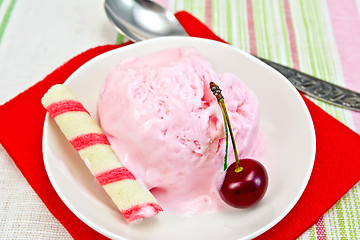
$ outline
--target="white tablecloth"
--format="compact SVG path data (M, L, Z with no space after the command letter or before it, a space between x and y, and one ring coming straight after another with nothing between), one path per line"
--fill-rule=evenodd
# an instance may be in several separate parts
M105 44L112 44L116 42L117 33L109 22L103 9L103 1L71 0L54 1L40 0L27 1L23 0L12 1L4 0L0 5L0 21L5 16L12 4L15 4L2 37L0 32L0 104L4 103L36 83L72 57L92 47ZM0 239L72 239L64 227L52 216L22 175L4 149L0 146Z

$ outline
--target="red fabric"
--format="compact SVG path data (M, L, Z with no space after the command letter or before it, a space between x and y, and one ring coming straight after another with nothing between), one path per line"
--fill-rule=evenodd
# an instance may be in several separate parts
M63 82L78 68L93 57L126 44L118 46L112 45L102 46L89 50L73 58L49 75L45 79L0 107L0 141L29 183L51 212L65 227L74 239L106 239L102 235L94 231L75 216L62 202L52 187L45 171L42 155L42 133L43 123L46 111L42 106L40 100L43 95L52 85ZM310 101L304 98L312 117L315 127L317 146L315 165L308 185L299 201L291 211L282 221L256 239L294 239L310 227L338 200L355 184L360 180L360 136L322 110ZM203 24L186 12L178 12L176 16L191 36L200 37L223 41L214 34Z

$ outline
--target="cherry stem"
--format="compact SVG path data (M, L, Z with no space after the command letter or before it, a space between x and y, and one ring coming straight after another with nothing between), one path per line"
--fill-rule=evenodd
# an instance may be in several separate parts
M224 165L224 171L226 171L227 167L227 162L228 146L228 134L229 136L228 131L227 122L224 110L222 107L222 106L218 101L221 111L222 111L223 121L224 121L225 133L226 144L225 148Z
M210 82L210 88L213 93L217 99L219 105L222 111L224 117L226 121L225 124L225 128L227 127L229 130L233 147L236 163L236 165L235 172L238 173L242 171L244 169L240 165L234 136L231 125L230 121L225 104L224 98L222 94L221 95L221 90L219 87L219 86L212 82Z

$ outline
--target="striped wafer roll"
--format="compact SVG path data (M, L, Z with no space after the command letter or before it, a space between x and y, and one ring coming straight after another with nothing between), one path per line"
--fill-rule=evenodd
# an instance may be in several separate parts
M121 212L129 222L139 219L153 216L163 210L148 189L135 179L134 175L123 166L113 151L106 137L101 129L71 90L66 85L55 85L49 89L42 99L42 103L49 113L51 117L53 117L63 133L84 161L91 172L102 186Z

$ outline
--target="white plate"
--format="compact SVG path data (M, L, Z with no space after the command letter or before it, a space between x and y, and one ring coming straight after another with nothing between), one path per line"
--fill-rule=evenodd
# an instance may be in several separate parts
M252 238L266 231L280 221L292 208L299 199L305 188L311 173L315 155L315 134L311 118L307 108L301 97L293 86L280 74L260 61L232 46L209 40L185 37L168 37L149 40L111 51L96 57L79 68L65 83L69 86L81 100L92 116L96 116L96 107L100 88L109 70L125 58L145 55L166 48L186 46L194 47L210 61L218 73L231 72L235 74L247 84L258 96L260 103L260 128L265 136L267 146L262 161L268 171L269 177L269 185L266 195L258 206L244 210L230 208L215 214L202 214L191 216L183 216L165 212L153 218L148 219L137 225L126 224L115 206L96 182L76 152L61 133L53 120L47 115L44 125L43 140L43 154L47 173L53 186L60 197L70 210L89 226L106 236L113 239L155 239L159 240L194 239L200 240L223 239L245 239Z

